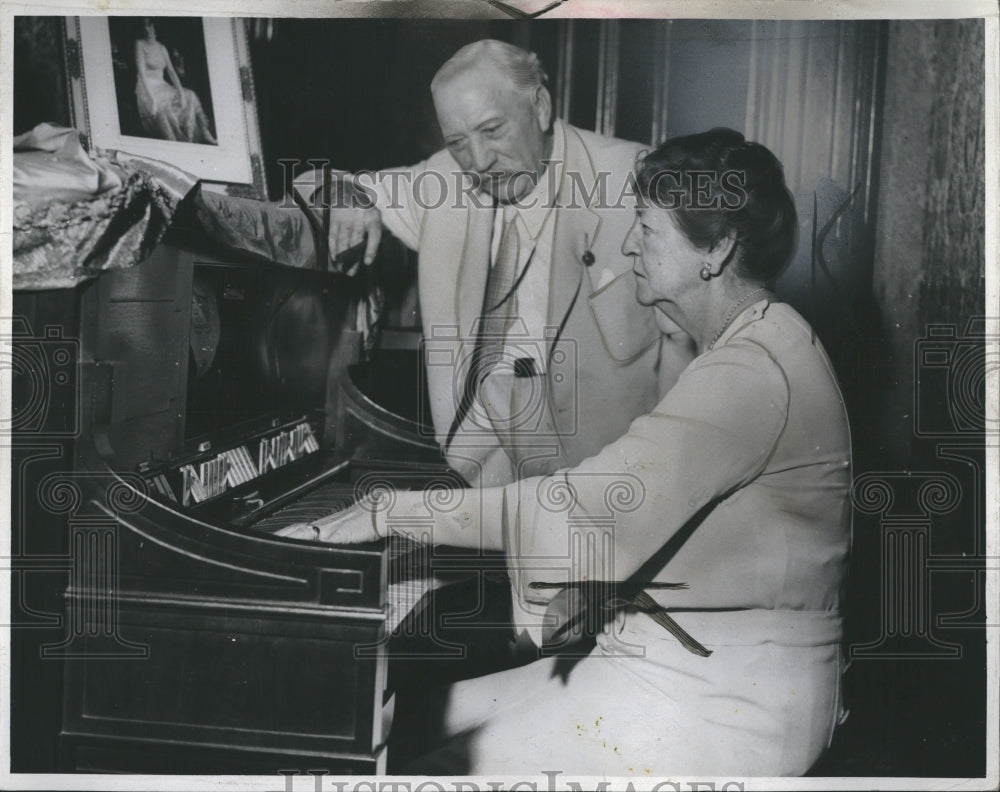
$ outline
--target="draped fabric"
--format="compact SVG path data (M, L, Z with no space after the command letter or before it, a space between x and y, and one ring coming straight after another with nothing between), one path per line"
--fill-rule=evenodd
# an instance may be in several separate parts
M113 156L92 158L83 150L77 129L42 124L14 139L13 198L13 289L71 288L106 270L134 266L147 256L163 236L180 200L197 183L193 177L163 164L159 178L133 160Z
M181 201L192 194L196 220L210 239L224 247L266 261L297 268L326 269L327 263L316 261L313 231L299 208L201 190L197 178L168 163L118 151L92 158L82 147L78 130L42 123L14 140L13 195L13 289L26 290L72 288L106 271L134 266L144 260L162 239ZM369 281L358 306L355 329L360 332L367 350L374 346L384 305L383 293L367 268Z

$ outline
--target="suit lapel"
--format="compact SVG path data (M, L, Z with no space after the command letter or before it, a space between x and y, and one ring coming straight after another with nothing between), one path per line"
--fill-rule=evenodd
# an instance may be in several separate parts
M484 298L489 271L489 261L494 219L494 210L492 206L478 207L473 202L468 211L465 239L461 255L461 263L458 269L457 285L455 289L455 315L458 319L461 338L471 341L475 339L479 318L482 312Z
M463 393L476 343L490 268L490 252L494 223L495 211L492 205L479 206L475 201L470 201L466 222L465 237L454 287L454 312L458 325L458 349L455 360L459 362L452 374L456 394Z
M577 298L582 283L584 254L593 247L600 227L600 216L588 207L556 210L550 273L547 326L559 329L547 339L547 353L551 355L554 344ZM565 159L556 207L573 207L583 201L580 185L586 193L590 193L596 180L594 167L582 142L574 130L567 125L563 125L565 132ZM570 173L578 174L581 184L573 185Z
M456 393L461 393L472 343L463 346L481 309L487 276L490 222L481 223L483 209L475 209L476 202L466 197L462 200L449 192L447 204L427 213L420 239L418 286L423 324L428 397L439 444L443 443L456 409ZM475 235L482 225L486 225L486 243L472 239ZM482 260L473 263L473 249L478 244L484 252ZM457 165L453 165L453 173L458 173ZM487 206L486 215L493 214Z

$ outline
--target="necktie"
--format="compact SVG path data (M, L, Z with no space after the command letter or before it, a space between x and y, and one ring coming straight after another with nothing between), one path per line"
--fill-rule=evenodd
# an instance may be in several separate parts
M512 211L505 211L496 261L491 268L485 293L479 336L479 384L503 358L504 342L512 320L516 316L517 302L515 288L519 249L519 242Z
M506 335L516 314L516 296L519 243L514 211L508 206L504 212L503 224L496 260L489 272L478 330L477 338L461 398L446 441L446 446L450 444L455 434L467 415L483 381L489 373L503 358Z

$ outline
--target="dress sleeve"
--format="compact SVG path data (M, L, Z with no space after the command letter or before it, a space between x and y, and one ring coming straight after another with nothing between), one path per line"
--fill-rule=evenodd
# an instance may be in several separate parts
M504 541L511 569L521 571L522 596L533 597L522 588L534 580L561 583L591 580L626 581L703 507L745 485L761 473L774 450L787 420L789 396L787 381L780 366L765 348L754 342L736 339L696 359L652 412L636 419L625 435L579 465L547 477L527 479L509 485Z

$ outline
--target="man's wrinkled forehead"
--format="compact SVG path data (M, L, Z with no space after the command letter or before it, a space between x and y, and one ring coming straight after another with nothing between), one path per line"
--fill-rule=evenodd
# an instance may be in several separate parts
M509 112L521 98L511 78L498 70L491 71L479 66L475 66L452 75L438 85L433 94L434 102L440 121L455 121L454 116L459 115L462 121L473 124L486 120L490 115Z
M500 96L520 93L511 75L500 66L489 62L479 62L465 66L449 74L432 87L432 94L436 98L441 95L458 93L478 92Z

